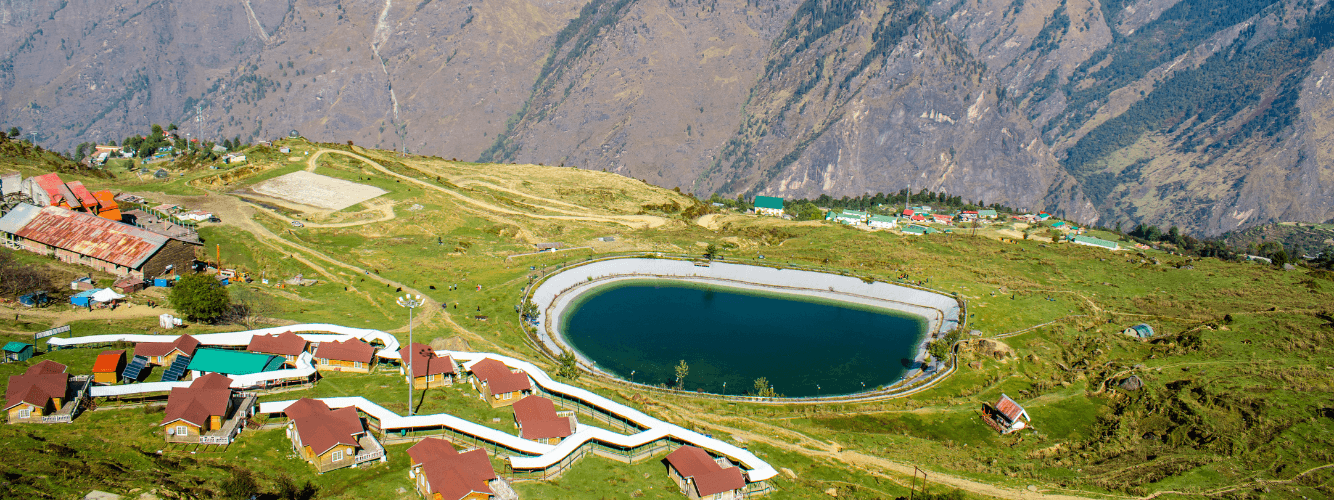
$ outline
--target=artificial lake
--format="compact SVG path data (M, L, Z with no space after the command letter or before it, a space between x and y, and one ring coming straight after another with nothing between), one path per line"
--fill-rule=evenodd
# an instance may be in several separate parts
M567 342L602 370L639 383L676 387L675 367L684 359L689 368L683 384L686 390L743 395L754 390L756 378L765 377L779 394L789 397L848 394L891 384L901 378L909 369L926 332L926 320L906 313L797 295L762 292L685 281L636 279L614 282L583 294L562 314L561 332Z

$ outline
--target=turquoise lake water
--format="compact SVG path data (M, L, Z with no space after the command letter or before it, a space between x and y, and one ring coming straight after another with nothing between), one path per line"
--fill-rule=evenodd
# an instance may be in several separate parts
M565 313L561 322L565 339L600 368L636 382L676 387L675 367L684 359L690 370L683 383L686 390L740 395L754 390L756 378L766 377L778 393L790 397L848 394L895 382L908 370L927 326L924 319L904 313L783 294L758 293L739 289L665 280L636 280L612 284L584 294Z

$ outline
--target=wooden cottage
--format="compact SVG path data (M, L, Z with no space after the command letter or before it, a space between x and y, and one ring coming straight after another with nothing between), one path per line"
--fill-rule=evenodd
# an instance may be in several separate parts
M321 473L375 459L383 459L383 449L375 439L367 433L355 407L346 407L335 410L331 409L321 400L303 398L289 405L284 412L291 420L287 432L297 454L310 463Z
M136 345L134 355L146 358L146 363L150 365L170 366L178 356L192 357L201 342L187 334L179 337L170 342L141 342Z
M307 350L309 343L303 338L291 332L287 331L277 335L254 335L246 349L251 352L283 356L286 364L295 367L298 356Z
M571 416L563 417L559 416L551 400L542 396L530 395L514 403L513 407L515 423L520 432L518 437L553 445L558 444L562 439L570 436L576 424Z
M709 453L697 447L686 445L679 448L667 456L665 460L670 477L678 484L682 494L693 500L727 500L744 498L746 480L740 469L723 458L714 459Z
M61 409L67 398L69 378L65 365L48 360L43 360L27 369L22 375L10 376L6 392L6 410L9 423L43 423L43 416L53 415Z
M1008 434L1028 427L1031 423L1031 419L1024 408L1003 393L1000 399L994 406L984 405L982 409L983 420L995 430L1003 434Z
M460 453L446 440L434 438L426 438L407 450L412 463L409 473L418 492L425 498L433 500L489 500L498 496L505 498L517 498L506 481L496 475L485 450L474 449Z
M100 353L96 359L92 368L93 375L95 383L104 384L117 384L120 380L121 374L124 370L126 366L126 356L124 350L108 350Z
M472 374L470 381L474 387L493 408L512 405L524 396L532 392L532 386L527 374L520 370L512 370L507 366L500 362L491 358L485 358L477 362L473 363L469 370Z
M34 353L34 345L15 341L10 341L3 347L4 359L5 362L14 362L25 361L31 358Z
M369 344L357 338L353 338L345 341L334 341L320 343L314 353L315 363L318 368L324 370L342 371L362 373L369 373L375 362L375 348Z
M404 363L404 370L411 368L414 389L422 389L452 385L457 375L456 362L449 356L438 356L433 349L426 345L418 343L414 343L409 346L400 349L400 356Z
M164 436L167 442L198 443L200 437L210 432L222 429L224 421L230 418L236 409L233 405L231 386L233 379L215 373L211 373L194 380L188 387L171 389L165 414L159 426L164 428Z

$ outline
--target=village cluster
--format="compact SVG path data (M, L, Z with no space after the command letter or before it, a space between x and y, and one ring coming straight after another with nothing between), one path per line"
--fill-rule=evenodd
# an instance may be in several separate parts
M59 261L88 267L120 277L110 288L95 288L92 279L75 280L70 286L76 293L69 299L73 305L88 307L112 307L124 296L152 286L168 286L195 265L198 250L202 245L194 226L205 221L220 222L212 213L168 204L154 205L140 197L124 193L114 195L110 190L91 192L79 181L63 182L55 172L23 179L16 171L0 175L5 202L5 213L0 219L0 246L54 257ZM34 292L19 298L22 305L35 306L47 300L46 292Z
M407 478L424 498L463 499L517 498L510 482L558 477L588 452L625 462L638 462L666 451L667 472L687 498L724 499L749 497L769 492L773 468L743 449L661 421L587 391L557 382L529 363L484 353L440 353L421 343L398 348L397 340L384 332L344 329L330 325L297 325L294 330L280 329L197 335L108 335L50 339L50 348L92 347L134 341L134 348L101 351L86 374L73 375L60 363L44 359L8 381L5 409L9 423L71 423L88 409L114 410L122 400L167 404L159 425L165 443L183 446L228 446L248 429L283 428L290 440L293 455L308 462L316 474L386 461L384 442L417 442L405 451L412 463ZM395 368L418 390L467 383L492 410L512 406L513 434L444 414L401 416L363 398L332 398L256 403L260 395L278 388L315 384L326 371L364 373ZM15 342L5 347L8 361L29 361L34 346ZM629 432L617 433L577 420L580 415ZM508 458L504 471L493 468L488 453ZM268 425L256 422L258 414L267 416Z
M920 236L943 232L953 232L954 228L997 224L1004 218L993 209L959 210L939 210L927 205L905 207L899 214L874 214L869 212L846 209L826 211L823 220L876 230L896 230L905 235ZM1071 243L1114 250L1119 250L1119 243L1086 235L1086 230L1066 221L1056 220L1047 212L1008 215L1008 221L1023 224L1027 227L1040 225L1050 230L1060 231L1063 240ZM756 195L754 202L754 212L760 215L786 217L784 198Z

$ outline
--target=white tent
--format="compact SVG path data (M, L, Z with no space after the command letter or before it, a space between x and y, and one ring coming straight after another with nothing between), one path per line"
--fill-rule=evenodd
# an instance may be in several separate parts
M111 302L109 301L120 299L125 297L124 295L120 294L109 288L96 290L91 297L91 300L97 302Z

